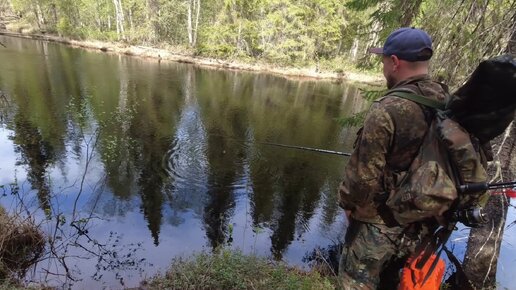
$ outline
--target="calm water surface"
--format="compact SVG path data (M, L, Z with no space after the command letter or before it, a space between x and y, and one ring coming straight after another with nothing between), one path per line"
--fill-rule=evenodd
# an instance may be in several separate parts
M221 245L306 266L302 259L318 247L327 247L338 242L347 223L336 203L336 190L346 157L268 146L263 141L350 152L356 131L340 127L334 119L361 111L366 107L357 88L346 84L292 80L264 74L210 70L184 64L167 63L82 50L45 42L0 37L8 49L0 48L0 185L4 185L0 203L11 211L30 212L52 239L55 254L42 261L28 279L62 286L69 285L77 289L134 287L144 278L165 271L174 257L186 257L201 250L210 251ZM507 230L498 274L503 285L512 285L509 268L514 263L513 231ZM467 231L455 234L457 249L463 252Z

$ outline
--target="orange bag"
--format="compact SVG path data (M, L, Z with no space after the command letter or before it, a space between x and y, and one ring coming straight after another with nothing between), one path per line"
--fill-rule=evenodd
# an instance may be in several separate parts
M434 254L432 254L422 268L417 270L416 265L421 258L422 254L414 259L409 259L406 264L402 271L402 275L400 280L400 284L397 290L439 290L444 275L445 269L445 263L443 259L439 258ZM436 258L440 259L439 260L431 275L423 285L423 282L431 266Z

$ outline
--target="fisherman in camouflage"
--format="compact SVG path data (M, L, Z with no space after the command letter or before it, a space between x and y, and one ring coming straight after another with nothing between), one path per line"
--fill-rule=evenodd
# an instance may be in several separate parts
M354 151L345 169L342 183L339 189L340 205L345 211L348 217L349 223L345 238L345 244L340 262L339 273L344 289L396 289L399 282L399 271L422 237L433 229L431 224L415 223L407 227L398 226L385 204L385 199L380 198L382 193L388 192L396 186L408 169L419 149L433 117L432 111L414 102L388 94L373 103L355 142ZM371 49L371 52L382 55L383 71L389 89L407 89L411 92L435 100L444 101L446 88L430 79L428 75L429 61L433 53L431 40L427 33L421 30L412 28L402 28L393 32L387 39L383 48Z

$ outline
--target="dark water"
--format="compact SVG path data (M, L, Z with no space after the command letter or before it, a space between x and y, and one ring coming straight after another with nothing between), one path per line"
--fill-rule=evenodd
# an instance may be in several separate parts
M0 203L12 213L30 214L52 240L42 260L26 279L79 289L119 288L137 285L142 279L166 270L173 257L187 257L196 251L210 251L221 245L307 267L302 259L318 247L324 248L337 244L347 223L336 203L336 190L346 157L269 146L260 142L272 142L350 152L355 135L355 130L340 127L335 120L366 108L357 88L346 84L293 80L270 75L205 69L194 66L99 53L43 42L0 37L7 48L0 48L0 187ZM504 234L498 272L501 288L514 286L512 270L516 258L514 229L509 227ZM453 249L463 254L468 231L458 230L452 238ZM516 219L511 207L508 223Z
M335 119L362 110L365 105L354 86L324 82L290 80L272 75L204 69L193 66L98 53L49 43L2 37L0 41L8 47L0 49L0 86L2 103L0 137L0 182L6 194L0 202L12 212L28 210L51 236L59 259L50 254L28 278L36 281L49 280L53 284L72 283L74 288L135 286L143 278L165 269L174 256L188 256L197 251L209 251L221 245L302 265L302 258L317 246L323 247L337 242L346 224L336 203L336 189L347 157L268 146L259 142L273 142L350 152L355 131L339 127ZM8 185L13 183L19 186L14 196Z

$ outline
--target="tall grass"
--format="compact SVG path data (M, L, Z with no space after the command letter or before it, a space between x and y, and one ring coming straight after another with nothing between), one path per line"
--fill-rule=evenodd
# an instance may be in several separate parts
M283 263L252 255L245 255L239 251L223 249L213 254L203 252L186 259L174 259L169 270L163 275L156 276L147 283L150 289L293 289L335 289L335 281L332 281L332 277L324 277L316 271L303 271L296 268L290 267Z

